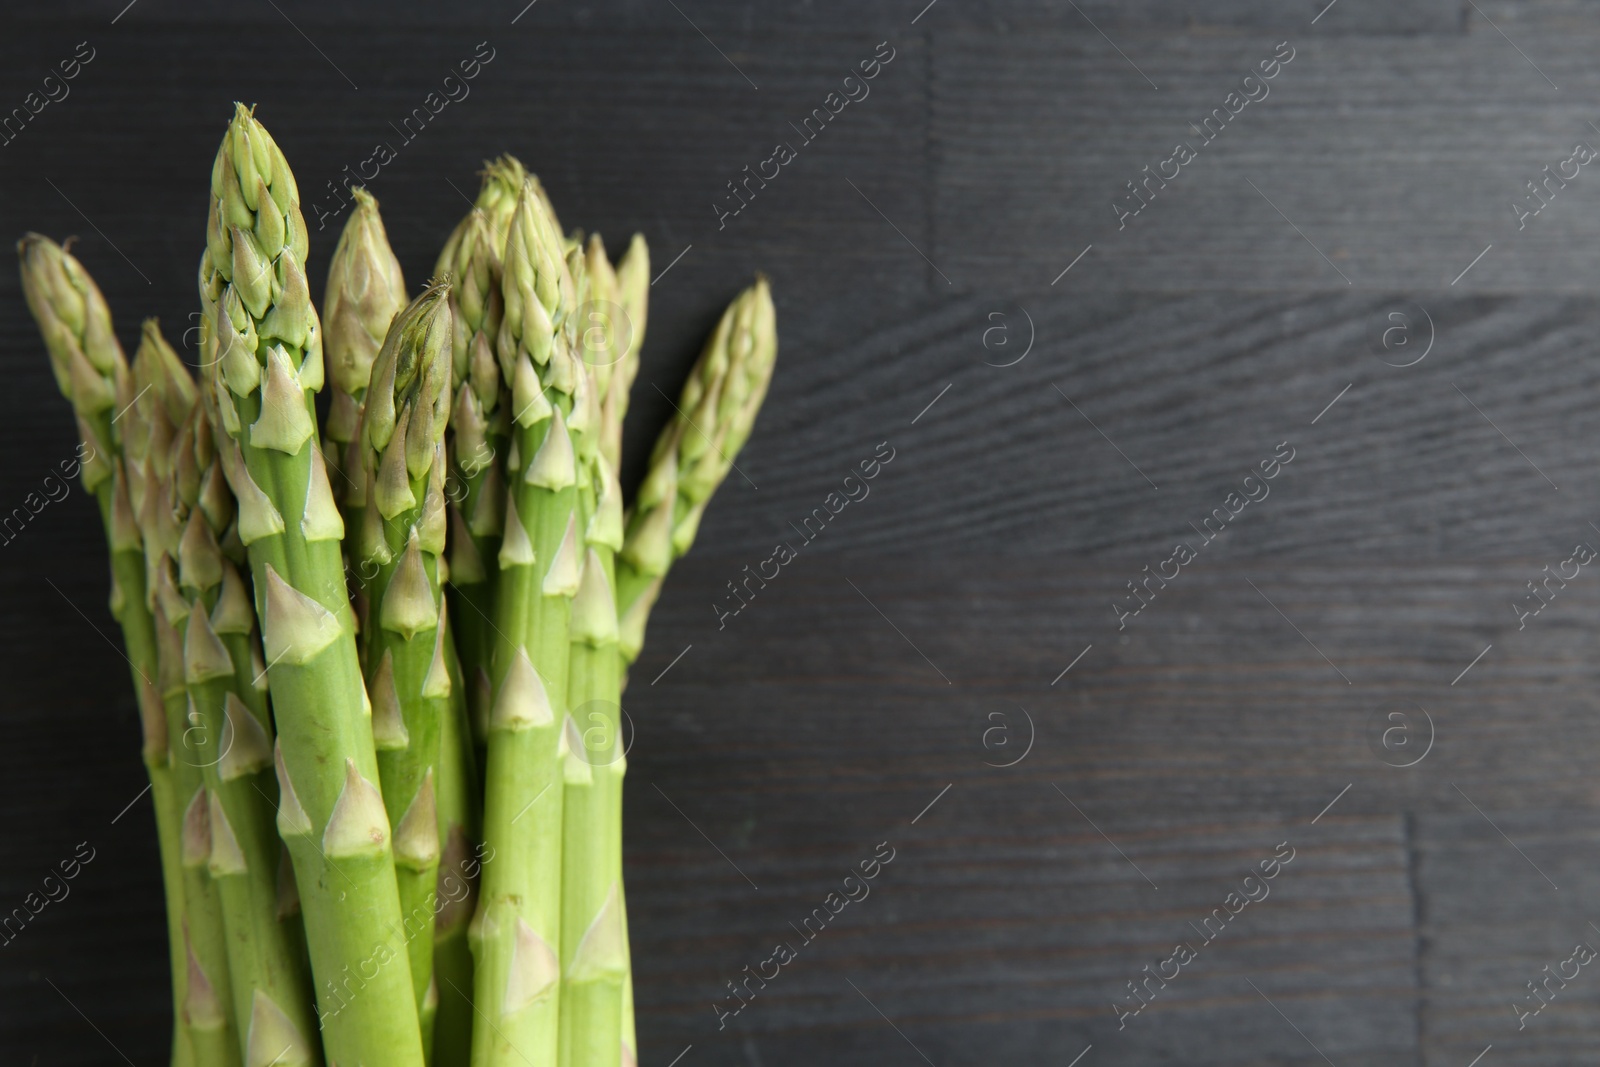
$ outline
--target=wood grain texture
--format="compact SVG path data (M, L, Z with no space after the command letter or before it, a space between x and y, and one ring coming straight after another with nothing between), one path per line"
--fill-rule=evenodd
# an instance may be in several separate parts
M1592 810L1535 809L1520 811L1485 810L1493 822L1468 809L1464 814L1423 815L1419 821L1418 879L1426 889L1428 905L1422 913L1423 971L1428 988L1422 1021L1443 1063L1469 1059L1487 1044L1515 1050L1519 1062L1538 1064L1570 1063L1582 1058L1597 1040L1596 994L1586 967L1563 965L1579 942L1600 948L1600 936L1590 924L1597 887L1592 868L1582 857L1593 847L1595 828ZM1558 975L1534 995L1525 983L1545 980L1547 967L1574 977L1564 983ZM1530 1014L1520 1020L1513 1004Z
M1272 496L1246 510L1212 548L1319 560L1364 558L1445 559L1547 557L1583 535L1597 484L1586 458L1595 432L1590 302L1556 297L1517 299L1416 295L1365 296L1345 293L1297 297L1232 292L1177 295L1119 294L1079 302L1039 293L955 299L826 354L804 356L816 375L804 386L783 366L774 385L775 404L740 464L761 490L736 479L722 492L740 503L703 535L719 550L731 535L743 551L763 557L884 439L897 451L865 500L847 505L810 550L868 547L982 548L1066 553L1069 558L1131 553L1154 565L1284 440L1297 456L1271 485ZM1412 318L1411 347L1378 352L1391 362L1407 361L1433 338L1433 352L1411 368L1388 366L1372 353L1373 338L1394 325L1391 313ZM839 431L830 413L858 408L860 430ZM1033 351L1013 368L990 366L1019 356L1031 334Z
M962 287L995 289L1044 288L1087 244L1095 245L1063 295L1099 289L1444 289L1490 243L1495 249L1455 287L1470 292L1582 292L1596 271L1595 206L1600 187L1583 172L1520 230L1509 204L1594 133L1582 104L1597 89L1582 31L1551 26L1527 27L1511 43L1480 22L1467 34L1429 36L1325 34L1310 26L1217 37L1154 28L1120 35L1121 55L1091 27L941 34L936 38L933 91L939 173L936 259ZM1295 56L1210 142L1192 132L1284 39ZM1112 205L1181 143L1198 153L1165 187L1152 183L1147 207L1122 223Z
M686 931L662 944L659 957L671 973L704 977L660 985L648 1008L677 1047L717 1034L720 1062L742 1062L739 1045L716 1031L712 1000L877 839L903 849L871 897L840 917L851 949L828 939L738 1017L763 1059L822 1055L818 1028L844 1027L863 1007L843 983L884 967L900 1011L878 1004L936 1062L981 1062L983 1047L1072 1057L1088 1042L1141 1061L1321 1062L1241 980L1248 976L1337 1062L1419 1062L1429 1040L1446 1062L1477 1035L1451 1015L1503 997L1505 968L1573 923L1564 909L1524 906L1514 929L1490 943L1462 908L1500 906L1502 881L1551 892L1471 805L1488 812L1582 909L1585 881L1574 841L1589 839L1595 788L1585 760L1553 758L1597 744L1589 629L1595 596L1576 587L1520 632L1497 625L1492 592L1514 587L1525 565L1312 566L1261 559L1187 573L1120 636L1101 598L1102 571L1040 557L1004 561L952 554L901 562L837 552L797 562L721 632L697 602L714 597L728 564L700 558L675 574L626 703L641 731L631 761L629 809L660 827L660 840L629 832L630 876L655 911L641 928ZM1254 862L1251 850L1288 839L1303 855L1250 920L1268 927L1240 950L1226 943L1122 1034L1106 998L1226 893L1221 873ZM866 919L880 899L922 917L909 944L890 918ZM1466 827L1470 818L1488 834L1470 857L1451 847L1442 827ZM1542 1055L1552 1029L1483 1038ZM1458 903L1435 913L1431 887L1447 880ZM1468 973L1427 953L1448 937ZM1027 735L1024 708L1037 729L1033 751L1009 770ZM1276 903L1313 900L1312 911L1275 913ZM1090 642L1094 646L1055 687L1050 682ZM655 686L648 684L688 642L692 647ZM1490 640L1495 646L1451 686ZM1115 848L1162 888L1154 891Z
M242 5L69 2L7 14L0 45L0 112L87 38L97 58L0 156L0 224L78 238L129 343L146 313L180 337L189 317L208 162L232 99L256 100L313 201L485 39L497 57L372 183L409 279L421 282L485 155L514 150L542 174L567 226L650 239L659 278L624 467L632 485L680 380L724 302L759 268L772 276L783 340L778 372L756 432L667 586L624 700L632 722L626 848L644 1064L1073 1063L1110 1063L1441 1065L1582 1062L1600 1027L1590 968L1519 1033L1510 999L1592 932L1600 703L1593 637L1600 585L1587 566L1521 626L1513 604L1582 540L1597 545L1594 196L1589 167L1519 234L1506 200L1589 131L1600 28L1586 3L1174 0L696 3ZM15 907L82 840L97 857L0 955L0 1048L21 1064L160 1063L169 1024L157 864L130 693L105 600L103 552L91 503L76 488L0 549L0 667L11 686L0 728L0 911ZM11 271L0 271L0 515L23 502L74 443ZM1285 38L1297 57L1231 127L1119 234L1109 198ZM742 213L719 228L711 200L885 40L897 57ZM1297 858L1122 1031L1112 1004L1284 840ZM883 842L896 858L720 1030L718 1002ZM1295 457L1212 541L1194 529L1283 441ZM1197 552L1136 617L1129 589L1181 542ZM734 614L731 590L782 541L799 554ZM840 505L846 475L888 448L866 498ZM320 291L337 221L316 232L311 284Z

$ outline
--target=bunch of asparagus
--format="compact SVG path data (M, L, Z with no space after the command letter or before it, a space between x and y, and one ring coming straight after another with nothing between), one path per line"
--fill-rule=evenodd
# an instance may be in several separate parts
M85 447L81 480L98 502L111 556L111 601L134 673L165 884L177 1067L631 1066L637 1058L621 863L622 689L668 567L689 549L704 509L750 432L775 364L775 313L764 278L732 301L696 364L635 501L625 509L617 476L624 418L647 319L648 249L637 234L614 268L599 236L564 235L540 183L510 156L488 164L475 206L451 234L426 288L411 301L374 199L361 189L332 259L320 319L306 281L307 234L289 164L251 110L239 105L216 156L199 282L203 323L198 381L149 319L130 365L97 286L68 249L34 233L18 243L25 293ZM328 386L321 434L314 396Z

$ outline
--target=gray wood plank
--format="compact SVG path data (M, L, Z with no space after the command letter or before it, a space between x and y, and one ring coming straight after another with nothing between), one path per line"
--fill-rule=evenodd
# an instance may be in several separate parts
M848 1033L855 1045L895 1057L907 1052L878 1010L936 1063L992 1055L1024 1055L1031 1046L1068 1060L1088 1043L1135 1063L1180 1055L1189 1063L1224 1063L1234 1057L1315 1056L1272 1007L1275 1003L1341 1062L1414 1063L1411 906L1397 820L1357 819L1305 828L1247 820L1216 824L1119 825L1115 813L1097 820L1127 856L1126 861L1048 786L999 781L986 787L959 786L914 829L903 818L883 833L900 848L871 893L807 942L790 928L818 905L854 853L847 847L798 865L786 847L775 871L759 846L740 854L762 891L751 890L697 837L669 853L645 850L646 874L633 885L654 888L654 870L672 870L647 914L653 929L677 928L681 935L652 948L652 1017L702 1023L663 1031L666 1047L695 1043L717 1062L736 1062L734 1035L783 1040L776 1061L802 1063L809 1042L787 1049L789 1034ZM1195 930L1240 882L1285 837L1298 841L1290 864L1234 918ZM726 1011L740 1005L723 984L771 953L784 938L800 953L765 989L752 982L749 1002L719 1031L716 996ZM1119 996L1138 1005L1126 985L1170 955L1181 940L1196 956L1166 987L1151 983L1147 1008L1120 1019L1112 1004ZM1321 965L1309 972L1302 959L1313 948ZM1162 887L1157 891L1130 867L1130 860ZM1209 1042L1196 1033L1228 1034L1226 1043Z
M1426 902L1421 912L1423 945L1422 968L1427 989L1422 1018L1432 1064L1463 1063L1492 1042L1495 1056L1507 1055L1520 1064L1565 1064L1581 1061L1600 1039L1600 1019L1595 1010L1593 964L1567 963L1579 943L1600 951L1600 936L1591 925L1597 882L1587 856L1596 835L1595 821L1590 807L1505 811L1487 804L1482 815L1463 804L1463 814L1431 814L1418 819L1418 884Z
M1492 300L1431 294L1380 297L1345 293L1308 298L1257 294L1105 295L1082 301L1026 294L960 298L855 338L831 352L783 350L772 396L739 468L701 530L708 551L738 551L755 568L781 538L805 555L869 547L1061 553L1065 559L1119 560L1106 585L1112 590L1169 555L1284 440L1296 457L1208 551L1317 559L1536 559L1554 564L1591 531L1582 503L1597 491L1586 444L1600 431L1589 396L1599 383L1587 340L1596 326L1590 301L1554 297ZM895 453L860 501L846 504L809 543L798 528L884 440ZM1414 319L1411 348L1382 353L1391 363L1409 361L1433 337L1432 352L1413 367L1386 366L1370 348L1394 313ZM1034 349L1015 367L991 366L1020 356L1031 333Z
M1110 289L1446 288L1490 243L1496 247L1455 288L1481 292L1582 291L1596 272L1596 186L1584 170L1520 231L1509 204L1527 193L1523 185L1596 138L1581 103L1600 87L1578 29L1528 27L1512 43L1490 31L1432 37L1289 34L1295 58L1276 75L1209 143L1188 128L1203 121L1258 63L1272 56L1280 34L1217 38L1152 31L1119 39L1126 60L1091 30L940 34L935 48L935 139L938 147L937 260L960 287L989 291L1043 289L1088 244L1095 248L1061 286L1063 300ZM1198 153L1164 188L1152 182L1147 206L1120 225L1112 204L1182 141Z
M1289 4L1267 0L1221 0L1201 5L1175 0L1086 0L1075 7L1038 0L983 0L972 4L949 5L935 25L954 23L1001 31L1029 28L1077 30L1089 23L1105 32L1180 29L1199 35L1251 34L1266 30L1307 32L1312 26L1319 35L1346 33L1377 34L1461 33L1464 28L1462 5L1454 0L1400 0L1384 3L1361 0L1298 0Z

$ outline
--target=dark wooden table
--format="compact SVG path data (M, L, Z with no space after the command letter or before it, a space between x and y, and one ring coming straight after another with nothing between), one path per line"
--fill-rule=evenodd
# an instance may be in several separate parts
M372 181L409 279L422 280L487 155L513 150L544 178L567 225L649 239L658 271L623 480L632 485L686 368L723 303L758 269L772 276L784 344L767 411L663 597L632 683L627 866L644 1064L735 1064L1579 1064L1600 1045L1600 974L1586 966L1520 1029L1515 1006L1581 942L1600 947L1595 629L1600 579L1584 566L1533 616L1527 586L1600 538L1599 172L1563 161L1600 142L1600 11L1577 0L1150 0L728 3L723 0L345 4L63 0L6 13L0 47L0 115L23 103L62 59L93 53L67 90L0 146L0 231L68 235L107 293L126 344L149 313L179 335L191 322L210 161L233 99L256 102L314 204L385 141L396 155ZM94 854L62 899L0 951L0 1063L159 1065L169 1025L159 874L131 695L107 610L102 545L91 507L76 487L0 550L0 657L10 690L0 725L0 912L14 907L84 841ZM0 273L0 514L20 504L71 451L75 438L9 269ZM797 930L860 861L894 850L870 891L806 941ZM494 58L409 141L400 124L481 41ZM875 451L894 458L809 541L798 527ZM782 540L799 556L720 626L717 605ZM875 52L891 60L808 141L802 123ZM799 953L737 1016L729 989L783 940ZM727 188L783 142L796 155L733 216ZM341 216L311 211L313 292L319 292ZM1245 878L1264 861L1293 854L1268 883Z

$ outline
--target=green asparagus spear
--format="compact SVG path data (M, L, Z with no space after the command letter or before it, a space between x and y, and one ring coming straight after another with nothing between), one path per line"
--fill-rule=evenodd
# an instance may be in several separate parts
M456 651L455 626L447 606L442 606L440 623L451 690L441 724L437 786L438 832L441 844L435 924L434 975L438 996L431 1062L442 1066L470 1064L474 1014L471 998L474 985L473 959L468 941L468 927L476 905L477 879L484 853L480 852L482 789L473 747L465 699L467 687Z
M647 324L650 281L649 252L643 235L636 233L615 271L617 299L623 310L627 341L607 391L602 420L602 452L614 472L621 472L622 428L640 361L640 354ZM627 924L624 892L623 922L624 952L628 965L622 992L622 1067L635 1067L637 1046L633 1010L631 956L627 948ZM615 816L620 826L621 812L620 801ZM612 580L615 589L615 570L613 557ZM619 698L623 680L618 677Z
M447 442L452 474L446 483L450 517L449 600L454 605L449 624L455 640L446 654L460 653L451 664L456 682L442 726L438 799L441 838L440 895L445 902L436 920L435 969L440 998L434 1041L436 1062L467 1063L472 1055L474 965L467 929L475 909L482 800L480 768L483 759L492 692L494 594L505 503L504 453L509 440L509 402L493 351L502 315L502 256L517 193L527 176L518 161L506 156L486 165L477 202L450 236L435 266L436 277L450 279L453 324L452 379L455 401Z
M614 552L622 545L620 489L604 450L607 440L620 441L621 406L602 402L597 448L591 458L585 509L591 516L587 525L585 561L572 611L569 680L568 752L564 767L564 818L562 864L562 967L560 1064L564 1067L616 1067L622 1058L622 994L627 965L621 898L621 784L625 766L621 744L616 610L613 589ZM577 326L578 353L593 373L597 394L606 398L630 343L631 332L617 299L616 278L598 235L590 239L585 260L586 296Z
M154 621L146 602L143 548L133 514L115 419L118 394L128 392L129 373L104 300L88 273L69 252L40 234L29 233L18 244L24 295L43 336L59 389L75 410L80 440L78 462L83 487L97 499L112 561L113 611L121 625L141 717L143 737L142 755L151 784L165 892L174 1017L172 1067L193 1067L193 1042L181 1010L186 1001L188 969L184 943L183 880L180 853L182 810L168 754L168 731L163 704L156 683L158 671Z
M566 716L569 619L583 561L577 510L582 440L595 434L598 407L586 365L572 355L569 319L575 307L575 284L566 266L561 237L530 180L519 193L503 264L504 313L497 341L498 362L509 393L513 429L505 467L510 490L495 598L494 703L489 730L485 794L485 843L494 859L485 865L475 935L477 1025L473 1043L473 1067L555 1062L558 1047L560 922L561 766L558 751Z
M685 384L674 417L658 439L628 522L624 546L618 556L616 590L619 618L619 647L625 663L632 663L642 646L647 619L670 564L689 549L707 502L733 466L733 460L751 432L772 375L777 349L775 315L767 279L758 276L757 283L741 293L727 308Z
M137 489L130 496L144 549L148 605L152 610L157 640L158 682L168 724L169 757L179 798L185 801L180 853L184 881L186 954L189 976L184 1007L198 1063L241 1064L240 1020L236 1018L227 952L228 940L219 888L209 869L211 846L208 797L192 730L201 723L189 704L184 636L191 605L178 591L174 564L182 534L174 516L173 451L177 415L187 419L195 397L185 369L172 376L163 358L176 356L162 346L142 344L131 372L132 398L121 413L126 468L140 473L129 481Z
M733 460L749 435L771 379L777 351L775 315L766 278L759 276L756 284L739 295L726 310L685 385L675 417L657 441L649 470L627 524L627 535L615 563L619 659L623 669L636 658L642 645L647 620L670 564L688 550L707 502L732 467ZM638 238L617 271L626 309L637 316L636 331L642 333L648 270ZM627 967L622 990L622 1056L627 1067L637 1059L625 905L622 916L623 957ZM631 377L637 367L637 347L617 372ZM620 798L616 805L617 837L620 845Z
M322 341L304 273L307 236L293 176L282 153L250 112L240 104L224 138L212 174L212 200L200 280L207 330L207 393L214 424L225 433L217 453L238 504L238 534L248 551L278 734L275 759L279 783L278 829L290 850L305 923L327 1057L330 1063L423 1067L424 1053L404 937L389 823L377 785L378 769L340 552L344 528L325 470L311 397L323 384Z
M433 984L434 910L440 854L436 796L441 726L452 687L441 625L440 557L446 540L443 437L449 410L451 319L447 282L431 286L394 318L373 368L358 440L366 503L352 542L360 573L372 575L367 587L371 625L366 637L365 674L373 705L372 728L385 807L395 828L394 854L412 983L421 1019L424 1049L431 1048L431 1026L439 995Z
M207 792L210 851L208 870L220 894L235 1017L244 1063L305 1067L321 1064L309 977L298 942L304 936L297 919L279 914L277 887L281 845L273 822L277 789L272 767L272 728L257 645L256 618L243 578L221 549L235 515L234 502L218 465L209 421L197 406L178 433L156 524L182 530L176 549L176 587L189 609L184 638L185 677L188 689L190 729L185 732L185 759L199 766ZM136 382L143 364L151 366L153 377L194 388L153 320L147 320L134 365ZM159 579L158 595L172 600L173 576L169 567Z

